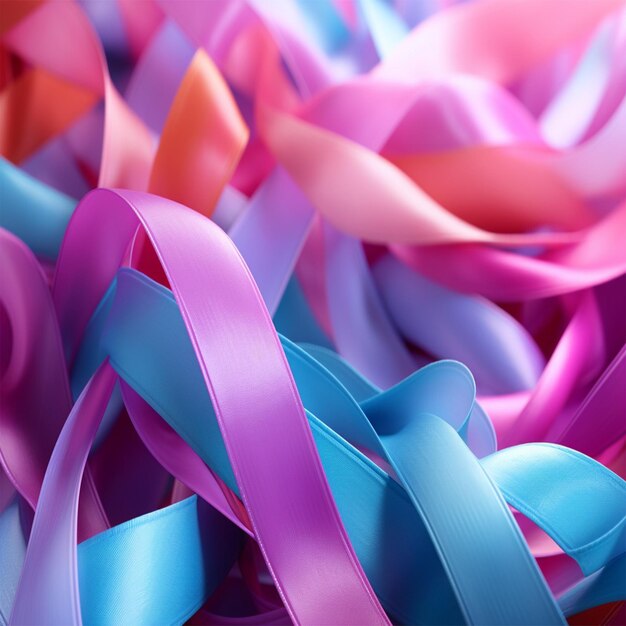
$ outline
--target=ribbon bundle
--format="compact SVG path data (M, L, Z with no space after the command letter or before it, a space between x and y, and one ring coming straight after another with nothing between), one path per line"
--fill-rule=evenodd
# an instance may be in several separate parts
M2 1L0 18L0 182L0 624L565 624L619 624L626 616L626 73L626 3L621 0L323 0Z

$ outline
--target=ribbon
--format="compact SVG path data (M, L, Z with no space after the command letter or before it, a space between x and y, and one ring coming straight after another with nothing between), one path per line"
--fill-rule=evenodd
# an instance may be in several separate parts
M626 128L624 0L571 0L566 7L532 0L305 2L191 2L117 0L105 5L50 0L3 7L0 29L0 264L0 623L277 624L463 623L488 624L618 623L623 612L625 535L624 256L626 162L620 142Z

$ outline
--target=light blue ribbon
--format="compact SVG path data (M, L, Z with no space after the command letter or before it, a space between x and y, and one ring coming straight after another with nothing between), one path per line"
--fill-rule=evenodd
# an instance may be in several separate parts
M76 204L75 200L28 175L5 159L0 157L0 193L1 197L0 212L0 225L22 239L32 249L35 254L48 260L56 260L66 228Z
M343 520L370 580L387 608L402 620L411 623L456 619L460 617L445 580L439 561L405 492L335 432L339 431L355 443L385 456L393 462L417 502L428 501L427 521L436 512L438 533L445 533L446 517L462 519L452 515L444 494L453 489L454 481L444 482L446 488L435 500L446 501L447 517L420 489L439 480L423 478L433 459L425 453L421 464L410 460L417 448L429 450L442 438L445 442L436 457L449 460L450 466L439 474L457 476L475 472L476 480L488 494L490 484L466 448L454 448L450 455L450 446L463 446L451 428L420 410L409 423L414 435L395 438L405 443L394 444L394 434L374 433L366 419L357 418L356 403L335 377L285 338L282 342L307 409L314 405L319 417L331 424L336 431L309 413L309 420ZM134 272L125 269L118 275L118 291L104 337L104 346L119 373L176 429L232 489L237 490L219 432L211 417L212 411L176 305L168 291ZM535 577L531 570L514 578L516 589L508 609L528 623L528 609L515 605L525 594L524 584L544 584L539 576ZM567 508L555 507L546 532L562 531L572 523ZM433 400L433 408L458 428L466 423L466 416L458 418L458 408ZM594 506L599 519L614 519L590 493L577 502L579 506ZM474 622L490 618L480 612L496 610L483 602L463 611ZM482 571L480 561L449 566L488 578L489 572ZM480 597L479 590L459 590L458 579L454 590L464 598ZM447 362L441 372L465 372L462 366ZM526 468L536 462L535 449L527 447ZM603 467L596 477L597 481L617 478ZM501 598L502 581L493 581L492 594ZM423 439L425 432L432 439L431 446L408 442ZM567 477L569 453L560 456ZM552 610L549 599L542 617L534 615L536 623ZM397 417L406 414L406 405L398 403ZM437 588L439 604L433 602L432 588ZM389 415L393 416L393 402L386 400ZM428 577L415 563L427 564ZM457 546L448 554L463 553L462 546ZM438 364L417 373L416 380L427 370L442 366ZM466 457L459 468L453 467L462 455ZM362 404L374 411L371 398ZM463 389L449 377L453 389ZM501 513L496 497L491 505ZM380 418L373 416L374 424L380 427ZM451 500L463 500L459 491ZM390 586L386 579L392 578L397 584ZM92 343L87 336L84 350ZM523 495L532 502L532 492ZM380 478L368 482L367 476ZM533 520L545 525L545 519ZM389 574L401 571L400 577ZM401 450L406 443L410 451Z

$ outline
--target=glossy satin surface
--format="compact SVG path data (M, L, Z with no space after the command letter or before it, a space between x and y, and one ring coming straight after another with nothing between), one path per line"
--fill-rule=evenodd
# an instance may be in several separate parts
M626 2L622 0L418 0L259 0L188 2L173 0L4 1L0 10L0 624L501 624L621 623L626 605L626 246Z

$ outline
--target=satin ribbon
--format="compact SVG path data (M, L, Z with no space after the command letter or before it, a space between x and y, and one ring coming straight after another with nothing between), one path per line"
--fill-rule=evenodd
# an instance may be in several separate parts
M111 345L110 341L115 341L116 359L117 367L124 367L120 365L121 361L118 359L122 359L130 365L129 359L137 360L138 346L154 344L154 341L150 342L140 339L138 335L139 326L137 325L133 327L129 327L126 333L117 339L108 339L106 344ZM158 297L157 299L158 294L153 292L152 299L150 305L148 302L137 311L137 319L141 321L141 326L144 330L143 332L148 334L146 337L150 336L146 322L150 315L155 309L157 307ZM147 393L145 385L149 379L144 379L144 383L139 383L136 377L139 370L135 370L135 374L131 374L131 370L129 370L128 366L123 370L123 375L130 376L136 386L138 383L143 393ZM162 400L156 400L154 395L150 396L150 401L156 402L162 411L166 411L165 415L167 419L174 419L170 411L175 410L174 405L170 404L171 409L168 410L164 405ZM157 359L156 355L149 358L146 362L155 363L163 363L172 360L164 354L161 354ZM201 447L195 449L202 450L206 450L206 443L201 444L198 442L202 441L207 442L214 439L205 435L200 435L196 445L200 445ZM160 380L163 381L162 383L157 383L160 389L164 389L163 385L165 380L171 379L171 376L164 377L154 373L150 376L156 381ZM180 417L173 422L172 422L175 427L183 429L180 432L185 436L189 436L189 432L188 427L184 427L179 421ZM314 391L311 396L304 395L305 398L315 398L328 397L328 391L324 394ZM323 414L331 416L335 414L339 415L346 412L335 408L334 411L330 410L323 411ZM170 381L171 389L179 389L184 383L182 379L175 382ZM118 321L122 319L128 320L128 316L117 314L120 316L115 318ZM188 398L191 393L190 391L182 394L181 398ZM137 347L131 345L133 336L137 342ZM215 455L207 450L206 454L210 454L210 458L216 459ZM163 322L155 324L155 327L163 328ZM112 328L120 328L120 324L113 323ZM169 326L172 324L175 318L170 318ZM381 410L381 414L389 415L389 411L385 412ZM124 289L127 298L128 296L128 287ZM292 361L292 369L298 363ZM189 408L185 409L183 414L188 414ZM297 366L294 372L298 377L298 370ZM137 361L137 365L130 367L141 367ZM564 515L564 519L568 519L568 515ZM402 545L406 548L406 540ZM617 502L618 498L614 498L613 501ZM612 501L610 497L607 501L608 502ZM188 372L186 372L186 376L188 379ZM123 352L126 356L121 356ZM161 395L158 391L156 395ZM232 479L230 479L230 483L232 484ZM358 435L356 440L359 441ZM354 436L352 436L352 440L354 440ZM322 460L324 460L324 456L322 456ZM533 519L537 519L535 515ZM193 406L188 404L188 407ZM341 503L339 503L340 507L341 510ZM288 350L288 357L290 353ZM623 526L623 519L621 522ZM363 443L362 439L359 440ZM119 351L123 347L123 350ZM569 470L567 472L569 475Z
M32 253L19 239L0 229L0 252L3 267L14 279L4 285L0 295L3 337L10 337L8 345L3 341L2 407L0 413L0 428L3 434L0 444L0 463L7 476L32 509L37 507L45 471L66 416L71 408L71 397L67 371L64 363L61 341L48 286L42 271ZM86 479L82 487L82 507L78 530L82 539L108 528L108 522L90 472L88 469Z
M129 192L95 191L77 208L65 239L55 279L54 296L67 354L71 361L88 319L120 263L140 218L164 262L172 286L176 285L187 312L189 325L199 357L206 365L207 385L214 396L226 443L247 508L272 572L280 581L278 585L294 617L307 621L344 621L348 623L386 620L349 546L324 479L292 380L259 295L235 249L222 231L197 214L154 196L144 196ZM259 363L247 354L239 365L229 363L240 373L250 366L271 376L268 382L274 391L269 398L262 384L250 389L259 396L241 403L243 397L227 381L226 362L219 360L209 367L222 348L241 340L243 327L251 332L248 345L254 349ZM283 532L273 526L288 525L284 532L295 539L300 535L299 550L307 545L307 538L323 531L327 537L327 551L322 555L311 551L310 559L322 558L332 569L326 573L326 565L311 569L311 583L302 579L298 561L291 560L292 553L282 541L276 542ZM226 300L220 300L220 311L241 310L241 327L234 327L228 315L223 318L224 332L217 333L206 313L214 299L204 302L194 287L198 271L207 272L206 284L221 285ZM299 592L292 597L291 585L329 584L330 571L341 579L340 596L326 595L326 601L312 607L305 599L307 594ZM274 510L291 510L291 503L304 492L309 503L320 497L320 506L316 515L296 518L276 516ZM249 410L268 416L264 428L269 439L267 446L261 447L243 418ZM100 282L83 283L89 264L99 268ZM272 484L272 500L254 487L257 483ZM292 431L290 448L274 449L278 441ZM197 234L198 230L217 243L209 249ZM93 254L96 241L107 250L107 257ZM260 363L274 357L274 375ZM289 473L300 466L298 482L292 479ZM286 483L279 489L274 481L279 474ZM74 306L76 293L80 293L81 309ZM255 454L262 454L264 459L250 465ZM265 480L259 472L261 464L269 473ZM224 264L223 257L232 259L230 267ZM355 602L348 601L350 593L355 593ZM196 275L192 278L188 271L192 266ZM216 378L210 378L209 369L215 371ZM76 274L78 258L82 271ZM234 419L231 432L227 422ZM100 203L108 207L104 214ZM307 468L302 459L310 459ZM94 220L101 222L95 230ZM303 481L310 486L303 490ZM270 404L262 410L263 402ZM333 608L324 608L326 602Z
M224 579L240 549L238 528L261 542L288 610L263 595L250 561L239 559L260 616L223 618L204 608L193 619L249 623L382 621L386 620L349 545L348 536L374 589L393 618L408 622L554 622L561 618L498 491L559 544L514 516L566 615L623 598L623 483L594 461L558 446L512 445L538 439L571 445L621 472L623 351L619 277L623 274L624 160L623 1L572 2L568 11L515 1L505 8L493 0L451 6L395 7L373 0L355 7L216 2L200 12L188 3L122 1L102 17L88 11L107 47L138 61L123 99L114 84L130 67L108 69L97 33L76 3L31 3L3 12L1 64L8 85L0 96L0 150L15 164L0 162L4 194L0 224L24 240L42 263L18 240L0 230L0 249L11 278L0 291L0 330L12 340L2 348L0 540L13 548L0 563L0 618L8 618L32 513L24 506L21 532L16 502L28 502L37 511L15 613L18 620L72 622L179 622L193 614ZM230 230L280 331L305 344L308 355L262 321L276 368L268 370L233 330L242 318L238 305L223 311L219 342L203 353L231 416L275 415L261 389L273 388L298 417L264 434L276 447L229 455L211 405L182 320L169 292L125 270L114 278L119 264L130 264L168 285L168 280L129 211L71 227L54 284L62 337L46 284L78 196L97 184L147 189L183 201ZM199 251L204 223L173 219L169 225L155 238L181 237L167 246L165 258L195 250L195 267L176 266L173 288L195 338L210 296L193 292L216 276L228 296L218 252ZM258 534L257 519L276 488L285 511L311 510L288 477L304 466L315 474L314 510L325 511L327 525L298 529L319 569L303 570L293 542L281 545L275 523ZM466 546L448 526L471 510L503 535L482 537L481 524L465 524ZM478 374L480 405L458 365L442 362L410 374L436 357L464 359ZM269 457L265 491L252 475L239 485L237 467ZM50 453L72 404L65 361L71 366L74 398L88 385L66 424L41 485ZM112 372L106 368L88 381L108 352L123 379L108 400ZM499 559L506 553L523 574L509 587ZM168 471L179 479L160 511L136 517L159 506ZM302 452L279 443L293 421ZM317 548L331 537L344 571ZM124 467L113 468L122 450L132 458L123 486ZM79 500L78 486L92 437L97 448L87 463ZM130 504L143 472L151 486ZM481 407L488 408L505 449L496 453L494 426ZM172 346L162 345L162 328L176 328ZM257 395L233 399L243 380ZM230 521L193 498L177 502L194 491ZM317 452L348 535L337 518ZM124 22L125 37L111 37L111 24ZM152 290L154 310L143 302L146 285ZM280 369L283 385L266 382ZM289 370L308 413L304 417ZM397 45L395 40L432 12ZM148 546L172 542L154 555ZM448 480L449 456L458 472ZM475 294L508 304L499 308ZM59 478L70 463L71 481ZM466 499L474 488L485 498Z
M0 226L22 239L35 254L50 260L56 259L65 231L75 205L73 199L63 194L27 175L4 159L0 159L0 175L3 193L3 206L0 216Z

